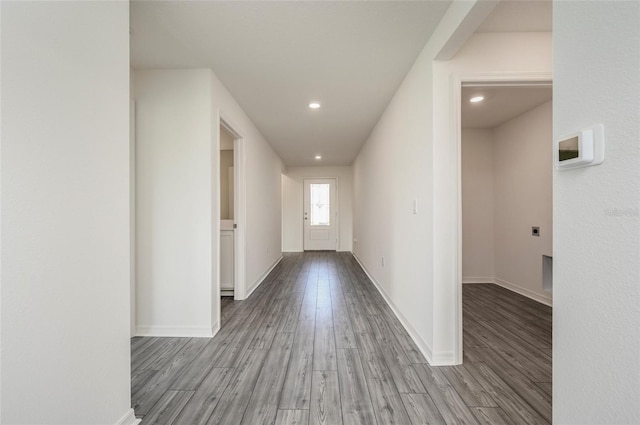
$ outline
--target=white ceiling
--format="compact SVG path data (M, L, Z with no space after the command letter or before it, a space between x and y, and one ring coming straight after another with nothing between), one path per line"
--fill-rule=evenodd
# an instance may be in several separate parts
M462 128L481 128L488 129L496 127L511 119L516 117L552 99L552 86L543 86L515 87L506 86L498 87L462 87ZM484 96L484 101L470 104L469 99L476 96Z
M133 1L131 7L131 59L133 68L177 68L204 67L212 69L271 144L287 165L320 165L313 157L321 153L323 165L347 165L352 162L401 82L449 6L450 1L290 2L254 1ZM312 99L323 104L319 110L310 110L307 106Z
M351 164L401 82L449 6L451 0L388 1L144 1L131 1L131 63L133 68L211 68L288 166ZM549 31L551 27L551 0L501 2L478 31ZM319 101L323 106L316 111L308 108L309 101ZM324 157L320 163L313 158L318 153Z

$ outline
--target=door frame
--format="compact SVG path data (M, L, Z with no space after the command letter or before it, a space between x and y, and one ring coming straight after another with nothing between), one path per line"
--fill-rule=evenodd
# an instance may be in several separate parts
M455 324L456 334L454 346L454 364L463 364L463 321L462 284L462 157L462 127L461 114L462 102L461 95L463 86L508 86L519 87L552 84L552 74L548 72L535 73L517 72L500 72L498 73L454 73L452 77L451 96L452 113L451 128L452 141L456 154L451 156L451 167L455 172L455 178L451 183L451 189L456 195L454 202L454 210L456 219L453 223L452 233L456 240L453 253L455 268L453 275L455 279L454 285L455 289Z
M218 109L218 133L221 126L233 136L234 140L234 253L234 300L241 300L246 298L246 192L245 140L237 128L223 110ZM219 206L214 213L215 225L217 249L218 255L215 261L217 265L217 275L215 281L215 296L219 301L220 295L220 266L219 262L220 242L220 211ZM219 176L217 177L218 185L217 189L218 207L220 203ZM220 135L218 134L217 156L218 160L218 175L219 173L219 147ZM220 323L220 308L218 308L218 323Z
M304 214L305 202L304 197L305 185L306 187L305 180L331 179L335 181L335 185L336 223L336 240L335 249L337 253L339 251L340 241L340 222L339 183L339 179L337 176L323 177L317 177L305 176L302 180L302 211L301 218ZM302 251L305 252L305 237L304 218L302 218Z

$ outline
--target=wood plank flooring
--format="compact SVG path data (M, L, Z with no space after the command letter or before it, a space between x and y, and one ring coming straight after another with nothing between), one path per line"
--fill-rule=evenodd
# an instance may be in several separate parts
M521 424L547 424L551 422L551 309L494 285L483 284L463 285L465 365L452 367L430 367L391 310L350 253L309 252L302 254L288 254L250 298L244 301L222 298L222 330L213 338L132 338L132 405L144 425L254 425L267 424L328 425Z

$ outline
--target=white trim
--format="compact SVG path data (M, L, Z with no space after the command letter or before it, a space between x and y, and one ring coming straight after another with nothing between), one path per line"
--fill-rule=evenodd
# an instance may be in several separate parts
M133 409L129 409L121 419L117 421L114 425L137 425L141 423L141 419L137 419L135 416L134 410Z
M196 337L211 338L219 331L219 322L215 322L209 327L199 327L177 326L137 326L136 331L136 336L153 337Z
M305 251L301 250L284 250L281 252L286 253L301 253Z
M552 82L552 74L548 72L493 72L489 73L451 73L451 84L450 92L452 97L450 101L452 115L450 132L451 138L450 143L453 143L456 154L450 163L455 172L451 185L451 190L456 192L454 211L457 218L452 233L456 239L455 249L451 254L455 259L456 268L454 272L455 298L455 322L456 336L454 344L454 364L463 364L463 330L462 307L462 286L463 282L462 269L462 197L461 130L461 95L462 85L478 84L498 86L503 85L514 86L518 83L529 85L539 82Z
M373 277L355 253L352 253L353 256L384 299L423 355L427 361L432 366L440 366L452 364L445 353L432 353L432 351L428 344L421 338L415 329L411 326L409 322L402 314L399 309L395 306L390 297L383 288Z
M212 337L216 335L219 331L221 327L220 322L221 324L220 320L217 321L211 324L211 329Z
M266 272L253 284L252 285L247 292L245 299L249 297L263 282L266 278L271 272L280 262L284 257L285 256L280 256Z
M130 241L130 333L131 337L135 335L136 319L136 137L136 104L134 99L130 99L129 124L130 129L129 140L129 216L130 229L129 231Z
M430 361L430 366L453 366L457 364L454 359L454 351L442 351L438 352L434 352Z
M495 284L495 279L491 277L463 277L462 279L462 283L465 284Z
M247 297L246 266L246 242L247 238L246 225L247 208L246 193L246 143L244 138L239 137L234 140L234 222L236 226L234 233L234 299L239 300Z
M246 282L246 170L245 147L245 140L239 130L240 127L235 125L224 111L218 108L218 124L231 133L234 138L234 222L236 226L234 233L234 299L241 300L248 297ZM219 266L218 268L218 288L219 286ZM219 210L217 213L219 218Z
M552 307L552 298L549 296L543 295L522 287L516 284L496 278L494 283L499 286L516 293L543 304Z

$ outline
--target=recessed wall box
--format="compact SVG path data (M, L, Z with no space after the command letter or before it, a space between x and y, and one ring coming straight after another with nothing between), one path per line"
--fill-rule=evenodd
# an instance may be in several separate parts
M554 143L554 152L556 168L560 171L575 168L597 165L601 163L604 159L604 127L600 123L591 127L564 136L557 139Z

